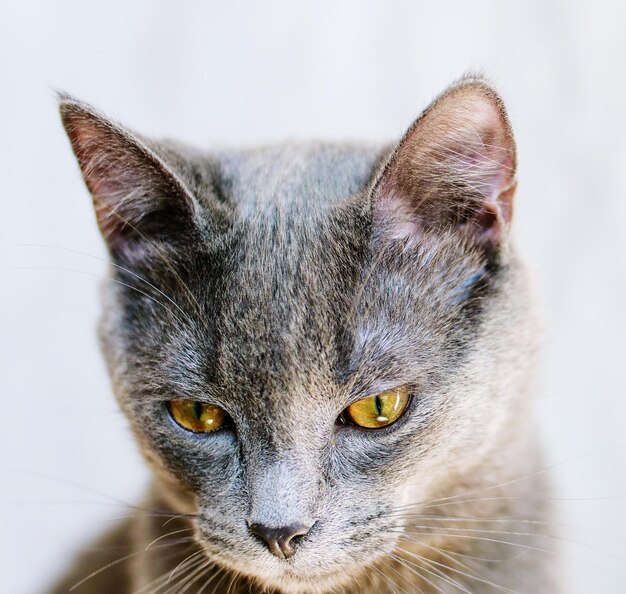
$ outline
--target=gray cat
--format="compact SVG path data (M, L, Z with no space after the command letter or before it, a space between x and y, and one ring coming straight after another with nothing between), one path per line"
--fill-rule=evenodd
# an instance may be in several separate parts
M288 144L255 150L202 153L173 142L157 142L130 132L70 96L60 98L61 117L94 202L97 220L111 255L110 281L105 285L100 337L115 393L155 478L149 494L129 519L82 556L54 592L123 593L173 592L392 593L556 593L553 548L547 537L551 515L530 409L537 336L529 282L510 238L516 166L515 142L501 99L483 79L467 76L435 100L393 148L334 144Z

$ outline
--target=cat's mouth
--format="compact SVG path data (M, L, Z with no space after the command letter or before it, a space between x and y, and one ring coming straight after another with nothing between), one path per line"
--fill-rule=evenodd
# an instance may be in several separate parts
M218 544L214 537L202 539L201 544L208 558L218 566L228 571L247 578L264 588L290 593L320 593L327 592L351 582L358 572L356 564L332 559L327 547L320 551L311 546L303 546L293 555L287 558L280 558L266 550L257 542L242 542L240 548Z

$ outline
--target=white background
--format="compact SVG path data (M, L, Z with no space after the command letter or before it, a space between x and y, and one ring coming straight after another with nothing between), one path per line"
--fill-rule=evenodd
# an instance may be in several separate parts
M0 591L10 593L42 592L73 552L125 511L121 503L139 499L147 474L111 396L95 338L98 278L104 269L105 250L97 232L88 197L59 124L52 89L60 88L91 102L145 134L175 136L200 146L252 144L290 138L390 140L398 137L433 96L468 69L486 71L505 96L519 143L520 179L515 226L520 243L535 270L546 319L544 361L537 410L550 463L559 464L548 472L558 485L562 523L569 526L563 554L567 594L617 594L626 592L626 382L624 297L626 293L626 101L626 8L616 1L436 2L399 1L231 2L143 2L111 0L103 3L42 1L3 2L0 8L0 397L0 486Z

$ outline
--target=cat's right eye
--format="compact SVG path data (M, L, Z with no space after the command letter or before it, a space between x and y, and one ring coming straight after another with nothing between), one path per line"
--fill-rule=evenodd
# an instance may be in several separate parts
M198 401L180 399L178 400L172 400L167 403L168 412L175 422L183 428L191 432L198 433L206 433L214 431L227 425L230 420L229 414L220 407Z
M402 416L408 406L410 399L410 395L406 387L402 386L386 391L379 394L368 396L351 404L340 416L340 420L345 423L350 423L366 429L376 429L385 427L392 424Z

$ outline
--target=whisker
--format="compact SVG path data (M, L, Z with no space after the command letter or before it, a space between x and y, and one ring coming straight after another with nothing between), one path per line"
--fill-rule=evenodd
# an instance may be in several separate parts
M137 556L145 553L145 551L141 550L123 556L102 566L71 586L69 589L70 592L74 590L89 580L105 571ZM172 543L163 543L154 548L165 547L171 547L181 543L182 542L188 542L186 538L184 541L176 541Z
M171 572L168 579L168 583L176 573L179 569L185 562L194 558L199 555L204 553L204 550L200 550L193 553L178 564Z
M159 591L161 588L166 587L170 584L172 578L170 569L168 568L162 573L138 589L134 590L132 594L139 594L150 589L153 594ZM203 559L191 559L191 555L189 555L176 567L180 567L179 573L176 577L176 581L185 574L183 573L192 566L192 568L202 563ZM175 554L180 555L180 550ZM162 557L160 560L164 560Z
M547 539L575 544L588 549L611 557L619 561L624 561L623 558L608 551L585 542L562 535L537 532L528 532L508 530L497 530L462 527L453 527L439 526L435 527L427 525L409 525L410 529L428 530L434 528L437 530L443 530L452 534L460 532L469 533L532 537Z
M140 594L151 588L157 588L151 591L154 593L158 591L162 586L167 584L166 580L169 576L170 570L168 569L162 573L155 578L150 581L142 586L138 589L133 590L133 594ZM171 555L167 555L169 556L159 558L161 560L165 560L169 559ZM176 551L175 554L180 555L181 551Z
M426 543L425 541L414 538L410 541L432 550L453 562L481 577L479 573L474 570L454 557L460 557L477 561L491 563L501 563L509 561L518 557L526 553L525 550L520 551L509 557L502 559L496 559L473 555L443 548Z
M207 572L215 565L208 559L202 566L201 564L199 571L195 572L195 576L193 579L189 578L191 581L181 590L179 594L183 594L186 591L195 583L208 573ZM206 587L206 583L203 587Z
M606 448L603 449L582 454L565 459L526 475L495 484L490 484L486 486L478 488L474 488L454 495L411 503L403 506L398 506L399 509L428 505L435 508L436 504L470 496L494 489L498 489L516 484L542 475L552 471L561 466L581 459L586 457L605 452ZM558 501L566 501L569 499L563 499L557 498L549 500ZM476 500L470 499L466 501L475 501ZM619 497L625 497L626 495L620 495ZM459 501L459 503L464 503L465 501Z
M556 529L573 529L587 531L607 538L609 535L603 532L584 526L561 522L532 519L514 515L493 517L475 517L456 515L452 516L430 515L425 515L417 513L396 513L392 512L387 515L390 517L397 516L401 518L422 520L430 522L455 522L464 523L495 524L502 523L526 525L545 527L552 527ZM616 539L619 542L626 542L626 540ZM616 538L612 534L611 537Z
M386 515L389 517L397 517L404 519L418 518L426 521L443 522L448 522L505 523L534 524L545 526L550 525L557 526L557 522L552 522L540 520L523 518L519 516L512 515L508 516L486 517L477 517L457 515L426 515L415 512L406 513L401 511L397 512L392 511Z
M428 544L424 542L421 542L417 539L413 540L419 545L427 548L437 553L443 557L447 559L453 563L458 565L470 572L479 577L483 577L477 572L471 568L467 565L461 562L450 555L447 551L440 547L436 547ZM400 548L405 552L407 550Z
M211 583L219 574L220 576L220 572L221 571L217 570L216 571L207 581L201 588L197 593L197 594L201 594Z
M496 583L477 575L465 572L448 565L439 562L433 559L429 559L410 551L403 549L404 553L410 556L424 561L432 565L438 566L468 578L491 586L497 589L514 594L523 594L518 591L496 584Z
M113 567L121 563L134 557L143 552L142 551L129 554L115 560L107 564L92 572L78 582L71 586L69 589L70 592L74 590L92 578L108 569Z
M392 559L394 559L399 563L428 583L434 588L443 594L446 594L438 585L424 575L418 572L418 568L433 576L442 580L468 594L473 594L459 584L454 580L450 580L427 569L426 567L412 563L406 559L402 559L395 555L391 555Z
M619 495L592 497L564 498L565 497L546 497L524 496L502 496L468 499L453 501L445 501L441 503L434 503L421 506L422 509L429 509L471 503L502 501L516 501L555 502L580 502L611 501L626 498L626 494L617 494Z
M193 530L193 528L186 528L178 530L159 536L150 543L146 546L145 551L147 551L156 543L172 535L184 532L188 532Z
M233 573L230 580L229 585L228 585L226 594L230 594L231 590L237 583L240 579L240 576L234 573Z
M163 594L167 594L180 591L179 589L187 584L196 576L204 571L206 567L207 559L199 558L189 563L177 577L177 583L171 583L167 590L165 590ZM183 593L187 588L185 586Z
M98 278L102 278L101 275L87 271L65 267L53 266L18 266L16 267L3 267L2 270L48 270L64 272L71 272L90 276ZM145 292L133 286L116 279L109 277L105 277L107 280L128 288L144 296L162 307L167 311L182 325L184 325L181 319L167 306L162 302Z
M45 244L39 244L35 243L29 244L18 244L13 244L15 245L23 247L38 247L57 250L84 256L96 260L106 263L120 270L129 274L156 291L168 301L194 326L194 320L167 294L150 282L133 271L108 259L104 258L82 251L62 246L57 246Z
M197 514L193 514L183 513L182 514L178 514L174 515L167 520L167 521L163 523L161 527L163 528L169 524L171 522L181 518L193 517L197 516Z
M199 321L203 324L205 329L207 329L206 321L202 313L202 309L195 296L189 287L180 275L171 261L166 255L164 250L161 249L130 222L118 213L115 209L103 203L104 208L107 208L110 212L109 214L113 215L120 219L123 223L127 225L135 232L149 245L158 253L164 263L168 267L185 291L190 301L190 303L196 310L199 317Z
M2 466L0 470L7 472L45 479L76 488L104 498L110 501L87 501L83 500L73 501L52 501L16 502L15 505L39 505L46 504L63 505L68 504L72 505L81 504L105 505L113 507L123 507L153 516L159 516L173 519L181 517L193 518L197 517L197 513L175 513L170 510L145 507L140 505L128 502L118 497L70 479L38 471Z
M381 571L378 567L374 566L372 568L380 574L386 582L390 581L394 587L399 588L405 594L411 594L403 588L390 576ZM392 567L388 567L396 573L404 580L404 576ZM423 590L416 585L415 586L420 594L425 594Z
M454 533L459 532L468 532L484 534L496 534L516 536L527 536L536 537L553 538L558 539L558 535L553 535L530 532L524 532L501 530L480 529L475 528L436 526L436 529ZM409 529L418 529L427 530L435 527L427 525L409 525Z
M477 536L443 533L422 532L404 533L400 531L395 531L400 534L404 534L404 537L410 540L410 535L427 536L438 537L455 538L461 540L473 540L483 542L488 542L516 547L543 553L556 554L556 551L540 547L498 539ZM416 542L420 542L419 540L415 540Z
M228 575L225 571L224 573L223 571L222 576L214 586L211 594L215 594L215 593L221 586L224 581Z

